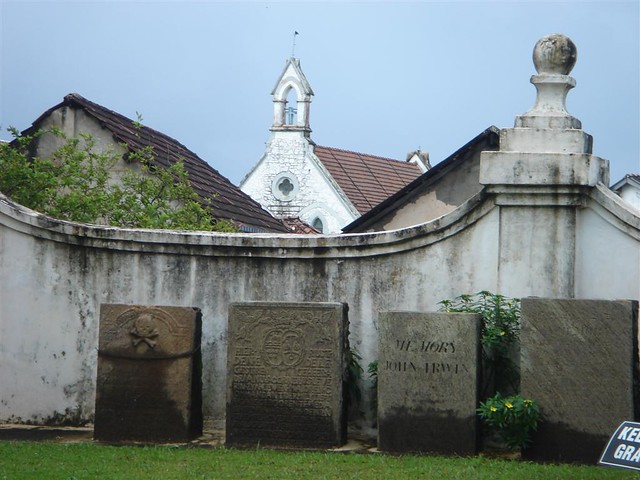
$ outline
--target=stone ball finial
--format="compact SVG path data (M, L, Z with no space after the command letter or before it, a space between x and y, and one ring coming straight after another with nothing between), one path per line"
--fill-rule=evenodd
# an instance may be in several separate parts
M557 74L568 75L575 65L577 58L577 48L570 38L561 34L552 34L541 38L535 45L533 53L533 61L538 74Z

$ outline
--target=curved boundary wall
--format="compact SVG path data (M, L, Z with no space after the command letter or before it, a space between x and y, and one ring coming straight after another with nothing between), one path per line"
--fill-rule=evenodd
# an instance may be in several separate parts
M0 196L0 422L19 422L39 424L80 424L92 421L95 400L99 310L102 303L121 303L199 307L202 311L203 408L206 421L223 420L225 409L228 304L241 301L342 302L349 304L350 342L362 356L364 366L377 357L377 321L380 310L436 311L442 299L485 290L515 297L537 296L563 298L639 299L640 295L640 217L600 183L594 187L488 187L454 211L429 223L391 232L334 236L192 233L169 231L127 230L62 222L37 214Z

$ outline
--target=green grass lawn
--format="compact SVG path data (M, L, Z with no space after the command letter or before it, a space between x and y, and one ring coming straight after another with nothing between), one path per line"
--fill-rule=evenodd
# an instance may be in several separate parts
M0 441L0 479L127 479L307 479L411 479L415 478L492 480L509 479L639 479L640 474L628 470L591 466L553 465L536 464L515 460L500 460L481 457L458 458L427 456L391 456L380 454L359 454L292 452L261 450L244 451L220 448L154 446L150 447L123 446L119 447L87 443L64 443Z

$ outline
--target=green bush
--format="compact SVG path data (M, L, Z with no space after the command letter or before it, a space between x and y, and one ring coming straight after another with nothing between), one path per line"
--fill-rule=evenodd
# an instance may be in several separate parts
M540 417L539 408L535 401L523 398L520 394L503 398L499 392L494 396L481 403L477 411L481 419L491 428L497 431L507 446L513 449L527 447L530 443L530 433L536 430Z
M519 367L512 361L513 350L518 347L520 328L520 300L485 291L475 294L463 294L451 300L444 300L439 303L441 310L449 312L475 313L482 316L481 338L483 362L485 369L485 376L482 397L486 398L497 391L519 392Z
M519 395L519 367L511 358L519 345L520 323L520 300L503 296L486 291L482 291L474 295L464 294L450 300L440 301L441 309L447 312L475 313L482 316L481 338L484 379L481 398L485 399L477 410L479 416L486 425L497 432L509 448L525 448L530 442L530 433L535 431L540 420L540 412L536 403ZM504 392L509 392L511 396L503 397Z
M178 162L165 169L153 167L153 150L149 147L127 153L128 162L139 161L140 172L129 170L124 173L118 184L112 181L110 171L120 159L120 154L113 151L98 151L94 137L85 133L68 139L59 129L38 130L34 135L22 135L14 129L10 129L15 138L12 143L0 143L0 191L17 203L57 219L88 223L104 224L128 228L155 228L162 229L218 231L236 231L235 226L228 222L214 219L206 201L197 195L190 183L182 162ZM61 145L44 159L33 155L33 147L42 135L53 136Z

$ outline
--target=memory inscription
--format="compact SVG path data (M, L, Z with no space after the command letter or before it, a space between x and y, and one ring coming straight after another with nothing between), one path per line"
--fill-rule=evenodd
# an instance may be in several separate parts
M227 387L226 442L230 446L254 447L258 445L311 448L322 448L340 445L345 441L344 408L342 383L345 373L345 353L347 329L346 305L334 303L298 303L251 302L231 304L229 312L228 374Z
M419 353L426 354L424 358L435 358L441 356L435 354L443 354L441 361L425 361L421 358L416 361L400 361L386 360L382 367L384 369L400 372L410 371L415 372L421 371L427 374L456 374L469 371L467 366L463 364L449 362L446 358L447 354L455 355L456 349L454 342L436 341L417 341L405 339L397 339L395 343L397 350L402 352Z
M381 312L379 318L378 425L378 446L380 450L392 452L434 452L450 454L472 454L477 452L476 414L480 351L479 342L480 317L476 315L460 314L404 312Z

